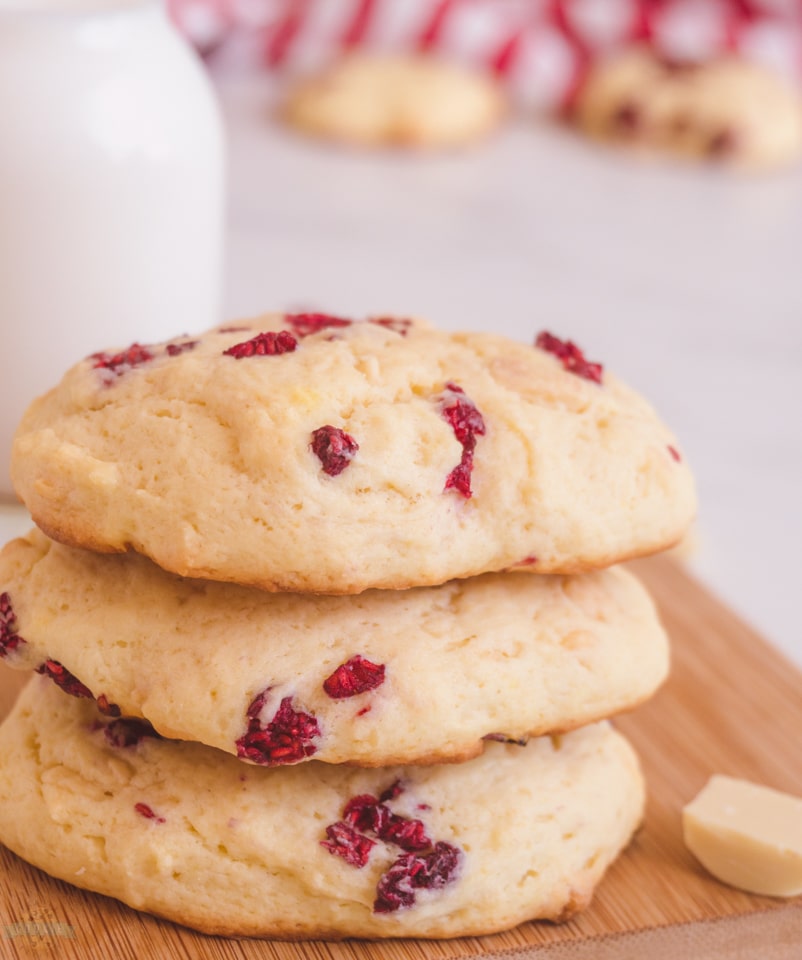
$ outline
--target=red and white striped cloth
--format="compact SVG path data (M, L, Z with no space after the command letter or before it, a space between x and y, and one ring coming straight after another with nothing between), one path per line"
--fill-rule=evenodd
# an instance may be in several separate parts
M567 104L594 58L632 42L648 42L667 57L705 59L727 51L767 64L798 82L802 81L802 0L167 0L174 20L202 52L219 64L297 72L311 71L330 61L339 52L360 48L390 52L433 52L493 71L505 81L514 97L524 103L553 108Z

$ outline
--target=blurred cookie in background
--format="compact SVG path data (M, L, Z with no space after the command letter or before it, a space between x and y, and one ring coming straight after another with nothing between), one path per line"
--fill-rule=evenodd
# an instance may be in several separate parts
M283 110L287 123L303 133L323 139L367 147L396 146L412 148L431 148L461 146L481 139L494 129L506 111L504 97L498 84L488 75L430 57L414 56L353 55L341 59L323 72L301 80L291 89Z
M662 58L642 48L634 48L593 66L578 96L572 120L580 130L597 139L749 170L764 170L791 164L802 156L802 98L776 73L736 58L724 58L702 63L678 62Z

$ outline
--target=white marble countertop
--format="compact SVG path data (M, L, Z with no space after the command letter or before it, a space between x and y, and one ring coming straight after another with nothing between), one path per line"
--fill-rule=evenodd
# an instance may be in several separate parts
M226 317L303 306L358 316L381 311L420 314L447 328L492 329L529 343L540 328L577 341L588 353L645 393L675 431L698 479L701 507L691 568L712 590L801 666L802 638L796 595L802 576L802 170L750 179L709 170L643 161L589 145L559 128L521 118L482 146L463 153L427 156L357 152L312 144L286 133L271 117L272 92L264 79L229 79L219 85L230 138L230 196ZM22 511L0 506L0 538L25 530L29 521Z

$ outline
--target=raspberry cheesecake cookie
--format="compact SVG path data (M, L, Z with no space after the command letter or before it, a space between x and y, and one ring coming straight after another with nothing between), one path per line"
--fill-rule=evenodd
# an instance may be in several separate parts
M778 76L754 64L731 58L696 64L664 60L645 50L634 49L594 66L577 101L576 122L590 136L635 146L640 146L744 168L769 168L795 162L802 154L802 101L797 93Z
M290 938L405 937L439 938L493 933L533 918L564 919L586 905L606 869L628 841L642 816L644 794L636 757L627 742L604 723L558 738L542 738L523 747L493 743L482 757L457 765L363 769L312 763L276 771L249 766L206 746L156 739L135 729L127 738L88 701L68 697L42 678L33 680L0 730L0 840L18 855L57 877L210 934Z
M663 549L680 540L695 512L694 482L676 441L648 404L570 342L542 332L530 346L491 334L442 332L421 321L383 316L360 322L319 314L273 314L194 337L97 353L70 369L56 388L32 404L15 435L11 472L17 491L40 527L56 540L102 552L141 551L170 572L285 591L356 593L371 587L395 589L433 584L517 566L542 573L576 573Z
M165 737L200 741L257 764L272 766L309 759L372 766L465 759L480 752L489 739L523 740L530 736L567 730L630 708L651 696L668 671L668 644L649 596L633 577L619 568L572 577L540 577L521 572L496 574L406 591L368 591L355 597L276 594L234 585L178 578L138 555L106 556L57 545L36 531L7 545L0 555L0 655L11 666L42 671L68 692L97 700L107 715L145 718Z
M321 74L299 81L290 92L284 107L284 117L291 126L307 134L329 140L364 146L396 146L422 148L459 146L482 138L496 126L504 113L504 100L499 86L489 75L429 57L352 55L341 59Z

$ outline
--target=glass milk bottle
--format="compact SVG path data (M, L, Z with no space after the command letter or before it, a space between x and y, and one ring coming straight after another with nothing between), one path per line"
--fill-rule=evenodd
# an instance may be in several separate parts
M157 341L208 327L220 320L224 155L222 128L213 92L199 60L170 24L159 0L0 0L0 496L9 494L8 464L12 434L29 401L56 383L68 365L102 348Z

